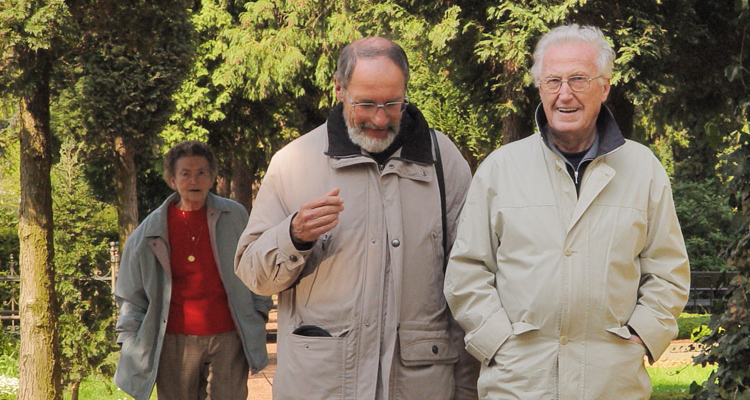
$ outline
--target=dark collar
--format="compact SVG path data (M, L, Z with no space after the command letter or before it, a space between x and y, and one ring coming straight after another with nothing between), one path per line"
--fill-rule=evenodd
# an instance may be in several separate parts
M428 124L417 107L410 103L403 114L400 124L399 135L402 147L399 159L422 164L430 164L434 163L431 147L431 142ZM329 116L327 123L329 146L325 154L335 158L342 158L363 155L360 147L352 142L348 135L343 114L343 103L339 103L334 107Z
M599 145L596 157L609 153L624 144L625 140L611 112L606 105L602 104L596 123L597 132L599 136ZM546 145L551 148L546 130L548 122L541 103L537 108L535 117L538 129Z

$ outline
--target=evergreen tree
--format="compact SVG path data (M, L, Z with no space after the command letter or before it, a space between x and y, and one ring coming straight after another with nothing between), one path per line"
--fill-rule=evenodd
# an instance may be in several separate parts
M55 61L64 47L64 28L70 16L67 7L63 1L7 0L0 3L0 71L0 92L5 95L12 94L21 99L18 122L20 141L20 190L21 202L19 223L21 292L20 301L21 330L19 399L61 399L60 364L58 341L57 298L55 290L54 250L52 237L53 225L50 172L52 163L50 120L50 78Z

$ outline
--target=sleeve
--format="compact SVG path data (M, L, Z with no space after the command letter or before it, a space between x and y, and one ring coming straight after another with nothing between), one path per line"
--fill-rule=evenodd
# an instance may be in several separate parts
M471 181L471 171L467 163L454 144L446 137L440 134L441 141L440 146L441 152L445 153L443 159L446 184L446 219L448 223L448 244L451 248L455 240L459 216L464 206ZM465 333L452 316L449 316L449 333L452 344L459 350L459 359L454 370L455 391L454 400L469 400L478 398L477 389L477 382L480 366L479 362L466 351L464 343Z
M286 205L281 188L279 164L285 164L274 157L259 191L246 228L240 238L235 256L235 273L252 291L260 295L269 296L287 289L297 280L303 269L307 257L313 250L296 250L291 238L290 225L294 215Z
M628 325L634 329L647 347L651 361L657 360L667 348L671 339L677 334L677 318L688 300L690 273L688 257L674 205L671 189L666 173L660 165L654 165L655 177L650 186L647 235L645 245L639 256L641 272L638 301ZM658 164L658 160L653 161Z
M496 191L489 183L494 181L492 171L488 166L489 162L485 161L476 174L471 184L465 205L462 212L455 241L447 269L444 290L447 302L456 320L466 332L465 340L467 351L486 365L512 332L511 324L503 308L494 284L497 269L495 255L501 239L494 232L491 213L492 199Z
M259 295L252 291L250 291L253 301L253 306L256 312L261 313L266 321L273 306L273 302L270 296ZM236 204L237 209L236 211L239 215L239 221L242 225L235 231L238 238L239 238L247 225L249 218L245 207L238 204Z
M117 344L122 344L127 337L135 335L140 328L145 316L147 310L149 306L149 302L143 285L140 259L138 255L138 240L134 232L127 242L122 255L117 278L115 290L115 299L119 308L119 313L115 329L119 334L117 340Z

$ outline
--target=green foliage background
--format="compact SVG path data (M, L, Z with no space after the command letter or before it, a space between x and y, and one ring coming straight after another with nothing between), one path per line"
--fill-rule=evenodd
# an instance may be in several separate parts
M97 373L114 374L113 366L104 364L108 356L116 350L114 326L116 310L109 281L96 280L96 276L105 276L109 271L109 243L117 237L116 212L113 206L95 199L82 171L84 164L79 157L84 151L70 138L65 138L60 149L60 158L53 179L55 223L55 247L60 250L55 259L58 279L56 289L60 299L60 330L64 383L68 385L81 382L88 374Z

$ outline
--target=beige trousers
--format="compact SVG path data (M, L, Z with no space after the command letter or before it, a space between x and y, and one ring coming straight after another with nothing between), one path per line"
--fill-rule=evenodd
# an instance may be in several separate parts
M156 387L159 400L246 400L248 396L247 384L249 368L240 339L235 330L225 333L210 335L196 335L166 334L158 367Z

